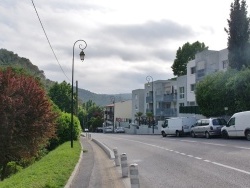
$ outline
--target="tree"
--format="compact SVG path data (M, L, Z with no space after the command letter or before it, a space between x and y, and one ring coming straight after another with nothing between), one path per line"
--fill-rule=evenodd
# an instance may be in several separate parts
M228 93L230 93L232 97L230 102L234 102L231 106L232 109L231 110L229 106L230 114L231 114L242 111L246 111L250 109L250 102L249 98L250 94L250 70L249 68L238 72L227 81L227 85L226 83ZM232 110L233 108L233 112Z
M182 48L180 46L176 53L176 59L175 59L173 64L171 67L175 76L180 76L188 74L186 69L188 61L189 61L195 58L195 54L198 52L205 50L203 49L208 49L208 47L206 47L204 43L199 43L201 42L197 41L192 44L191 44L188 42L183 45Z
M225 83L230 76L230 74L227 74L223 72L217 72L215 73L207 76L201 81L196 85L196 91L195 91L197 103L202 114L208 117L224 115L224 107L229 107L227 103L227 97L228 97Z
M140 127L141 119L141 118L143 114L142 112L137 112L135 115L136 118L139 124Z
M71 85L65 81L64 81L61 83L59 85L57 81L49 90L49 96L51 99L62 111L70 113L71 111Z
M38 153L39 149L47 143L50 138L54 137L56 128L55 127L55 121L57 114L53 112L51 103L45 92L42 88L40 83L32 77L16 73L13 69L9 68L6 70L0 70L0 141L0 166L2 167L1 176L2 181L5 177L6 164L11 161L18 161L22 159L28 159L33 157Z
M225 28L225 30L228 35L228 47L229 55L228 53L229 62L229 66L234 69L241 70L242 67L249 67L250 65L250 50L249 43L250 27L249 22L250 24L250 20L247 16L247 8L246 1L242 0L240 4L240 0L234 0L234 3L231 3L230 17L231 18L227 20L228 22L228 29Z

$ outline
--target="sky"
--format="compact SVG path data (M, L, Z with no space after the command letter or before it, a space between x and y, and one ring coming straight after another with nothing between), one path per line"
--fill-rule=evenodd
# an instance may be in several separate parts
M41 70L45 73L46 78L60 83L64 80L71 84L73 51L74 48L74 82L78 80L78 87L99 94L111 94L132 93L132 90L145 88L143 84L147 83L146 77L150 75L155 80L166 80L174 77L171 67L176 56L176 51L187 42L192 43L197 41L202 42L212 50L221 50L227 48L227 34L223 28L228 28L227 19L229 19L231 0L138 0L32 0L6 0L0 0L0 47L8 50L28 59ZM84 40L87 44L85 51L85 60L81 61L79 57L80 50L79 45L85 48L85 43L76 40ZM58 61L56 59L47 40L34 8L33 2L36 9ZM248 6L248 14L250 11Z

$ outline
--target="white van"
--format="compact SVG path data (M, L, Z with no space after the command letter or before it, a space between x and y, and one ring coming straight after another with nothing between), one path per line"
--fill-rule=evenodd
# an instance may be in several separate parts
M223 138L234 137L246 137L250 142L250 111L245 111L243 112L235 113L230 119L227 124L226 126L222 127L221 132Z
M190 134L190 132L191 126L195 124L196 122L196 118L194 117L178 117L174 118L166 119L163 125L162 126L161 133L163 137L166 137L168 135L176 135L178 137L185 134Z

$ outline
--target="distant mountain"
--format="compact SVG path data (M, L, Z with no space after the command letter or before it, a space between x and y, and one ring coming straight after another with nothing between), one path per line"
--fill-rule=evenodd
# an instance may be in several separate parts
M93 93L84 89L80 89L79 87L78 92L78 97L85 102L89 100L91 100L97 104L97 105L101 106L105 106L109 104L112 104L112 102L111 98L113 97L115 98L115 102L124 101L132 99L132 93L118 94L111 95L107 94L99 94Z
M39 77L41 80L45 85L46 89L50 89L48 88L55 82L45 78L44 72L43 70L39 70L39 68L31 63L30 60L22 57L20 57L12 52L5 49L0 49L0 67L8 67L8 66L25 69L30 74L36 77ZM100 106L104 106L112 103L111 98L112 96L115 97L116 102L120 101L124 101L132 99L132 94L117 94L111 95L105 94L98 94L91 92L87 90L78 88L78 95L79 99L83 102L88 102L86 101L91 100L95 103Z

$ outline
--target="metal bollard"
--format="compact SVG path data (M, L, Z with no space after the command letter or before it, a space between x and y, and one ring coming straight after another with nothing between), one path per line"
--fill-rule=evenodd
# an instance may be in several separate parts
M91 134L89 132L89 139L91 139Z
M130 174L130 176L131 188L140 188L139 179L138 164L131 164L129 168Z
M120 157L121 157L121 165L122 173L122 177L128 177L128 169L127 158L126 153L122 153Z
M118 166L120 165L118 152L117 148L114 148L113 151L114 151L115 161L115 165Z

